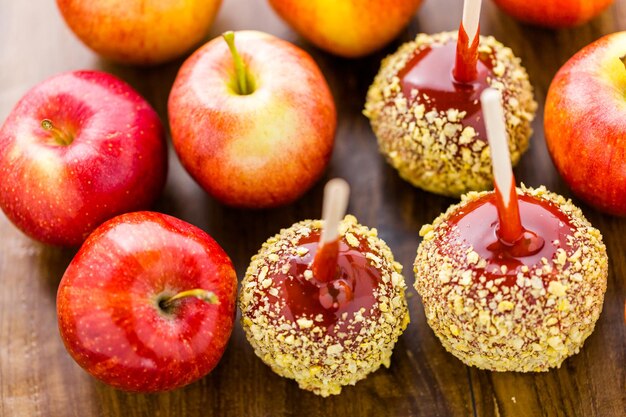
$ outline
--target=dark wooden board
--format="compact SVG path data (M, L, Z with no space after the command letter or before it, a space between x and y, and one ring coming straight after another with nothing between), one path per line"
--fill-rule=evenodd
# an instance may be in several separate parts
M603 232L611 261L605 306L595 331L579 354L565 361L560 369L540 374L493 373L466 367L443 349L425 321L420 299L411 287L409 300L412 322L395 349L390 368L379 371L335 397L324 399L298 389L294 382L277 376L254 355L238 323L221 364L207 377L183 389L158 395L136 395L116 391L92 379L66 354L56 327L55 299L58 282L75 251L44 246L25 237L0 213L0 416L326 416L571 416L626 417L626 337L623 313L626 290L626 220L606 216L582 204L586 216ZM418 230L454 201L422 192L402 181L380 156L368 122L361 114L366 90L378 68L380 59L420 31L433 32L456 29L461 15L461 0L428 0L399 39L383 51L361 60L337 59L310 46L278 19L264 0L226 0L209 37L230 29L259 29L296 43L311 53L327 77L338 106L339 120L335 151L324 179L341 175L352 184L353 194L349 210L363 223L377 228L404 267L409 285L413 282L411 267L419 241ZM108 71L127 81L149 100L165 122L168 92L182 60L158 67L145 69L120 66L101 60L81 44L64 24L53 1L35 0L28 1L0 0L0 120L4 120L15 103L30 87L56 73L73 69L92 68ZM626 29L626 0L619 0L608 12L586 25L570 30L552 31L519 24L485 1L481 33L494 35L521 57L531 76L540 105L531 149L515 171L518 179L533 186L542 185L568 196L572 195L556 173L545 148L542 124L543 101L553 75L572 54L601 35ZM292 206L266 211L233 210L217 204L192 181L170 151L171 166L166 190L156 209L191 222L209 232L229 253L241 278L250 259L265 239L300 219L319 217L323 181Z

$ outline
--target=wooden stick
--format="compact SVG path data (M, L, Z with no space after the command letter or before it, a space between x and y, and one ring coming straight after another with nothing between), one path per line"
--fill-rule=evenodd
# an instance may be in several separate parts
M482 0L465 0L464 4L463 13L462 23L471 44L475 38L479 33L479 25L481 6Z
M348 205L350 190L349 185L344 179L336 178L329 181L326 185L324 191L324 196L322 216L324 224L320 238L320 245L336 241L339 236L339 224L345 215Z
M477 68L480 25L479 24L481 5L481 0L464 0L463 18L459 28L454 68L453 69L453 78L459 83L468 84L474 82L478 76L478 70Z
M322 218L324 223L320 236L319 245L311 266L312 271L316 280L321 283L326 283L332 281L336 275L339 250L339 225L346 212L349 196L349 185L344 179L333 179L327 183L325 187Z
M501 93L497 89L488 88L482 93L481 98L482 109L490 148L499 220L498 237L505 242L511 244L515 242L522 236L524 232L519 213L519 208L511 162Z

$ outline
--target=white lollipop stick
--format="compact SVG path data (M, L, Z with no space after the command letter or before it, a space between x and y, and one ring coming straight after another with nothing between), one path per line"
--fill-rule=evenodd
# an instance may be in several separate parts
M344 179L336 178L329 181L326 185L324 191L324 196L322 218L324 222L324 226L322 229L320 239L320 245L330 243L338 239L339 235L339 225L346 212L348 204L350 191L349 185Z
M500 92L496 89L488 88L481 94L481 102L488 140L490 147L494 179L496 187L501 191L505 207L508 207L510 203L510 189L513 185L513 178L504 113L502 103L502 97Z
M464 3L462 23L470 41L469 43L472 44L472 42L478 34L479 23L481 7L482 0L465 0Z

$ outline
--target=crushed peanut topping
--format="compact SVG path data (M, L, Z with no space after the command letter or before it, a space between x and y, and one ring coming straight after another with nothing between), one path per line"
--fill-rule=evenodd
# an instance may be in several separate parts
M295 224L264 243L258 254L254 256L243 280L239 297L239 306L242 312L242 326L257 355L279 375L296 380L300 387L325 397L339 393L344 385L353 385L383 365L388 367L394 345L409 323L409 317L405 294L406 284L401 274L402 266L395 261L389 247L377 235L376 230L360 225L354 216L347 215L340 225L340 238L352 247L359 247L360 242L365 242L368 249L365 256L369 265L380 271L380 279L374 292L375 302L369 309L361 308L353 313L343 313L332 330L321 325L323 318L321 314L297 317L294 322L282 313L286 303L283 297L269 297L262 279L271 279L270 289L276 289L275 277L289 273L289 258L306 255L298 245L301 238L321 229L323 223L319 220L306 220ZM304 274L306 279L312 279L312 273L308 268ZM285 282L297 279L288 275Z
M566 358L578 352L586 339L592 332L602 309L608 274L608 258L601 234L585 218L580 210L562 196L549 192L543 187L533 189L522 186L517 192L553 203L569 218L572 231L568 243L557 250L553 259L547 259L532 267L522 266L513 285L504 285L496 280L487 280L469 259L468 247L452 247L447 237L456 226L450 226L447 220L456 212L485 194L473 192L463 196L460 204L453 205L430 225L422 227L423 240L418 249L414 269L416 275L415 288L422 297L427 321L446 349L468 365L495 371L546 371L553 367L559 367ZM485 260L478 259L479 265Z
M368 92L364 113L369 118L381 151L392 166L398 170L401 177L418 187L431 192L456 197L471 190L481 191L490 188L493 182L487 138L481 138L472 126L464 126L465 111L431 108L431 98L415 89L408 98L402 93L401 81L398 75L416 54L429 47L457 41L457 32L444 32L433 35L419 34L414 41L403 44L397 52L384 59L378 74ZM479 52L482 60L490 60L493 74L487 80L488 84L502 92L512 164L516 164L527 149L532 132L531 125L537 107L527 73L513 52L493 38L480 36Z

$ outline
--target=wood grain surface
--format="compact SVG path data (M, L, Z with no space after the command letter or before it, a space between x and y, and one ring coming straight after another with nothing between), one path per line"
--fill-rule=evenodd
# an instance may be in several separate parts
M610 256L610 272L604 309L594 332L579 354L565 361L560 369L538 374L494 373L467 367L445 351L427 325L420 299L410 285L409 300L412 323L397 345L390 368L381 370L335 397L324 399L299 389L293 381L278 377L254 355L238 322L223 360L209 376L183 389L158 395L135 395L114 390L92 379L66 354L57 330L55 307L56 287L75 251L44 246L25 237L0 213L0 416L396 416L547 416L626 417L626 336L623 313L626 290L626 220L605 216L576 200L592 223L603 232ZM376 140L362 111L366 91L383 57L419 32L433 32L456 29L461 16L461 0L428 0L399 39L383 51L361 60L343 60L314 49L279 20L264 0L225 0L210 34L211 38L228 29L256 29L266 31L298 44L311 53L326 75L338 106L339 120L335 151L324 179L340 176L351 182L353 193L349 210L364 224L377 228L405 269L407 282L413 284L411 267L419 241L418 230L455 201L423 192L402 181L377 152ZM4 120L18 99L33 85L61 71L88 68L106 70L131 83L156 109L165 122L168 92L182 60L150 69L120 66L101 60L78 41L63 22L52 0L0 0L0 121ZM540 105L531 148L516 170L517 179L531 186L546 185L550 190L572 196L556 173L545 148L542 125L543 101L553 75L572 54L601 35L626 29L626 0L620 0L607 12L587 25L568 30L552 31L519 24L485 1L481 25L483 34L493 34L521 57L529 72ZM269 236L301 219L320 217L323 180L294 205L269 211L247 211L225 208L211 199L188 177L170 148L171 166L166 190L155 209L179 217L208 231L232 257L240 279L251 257Z

